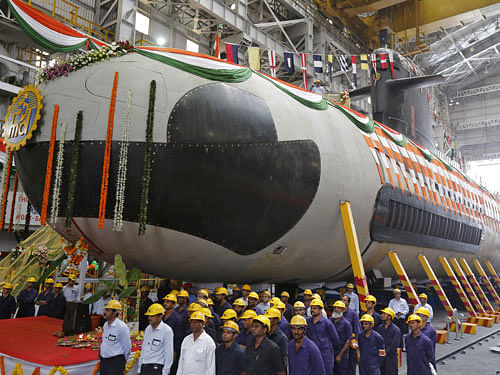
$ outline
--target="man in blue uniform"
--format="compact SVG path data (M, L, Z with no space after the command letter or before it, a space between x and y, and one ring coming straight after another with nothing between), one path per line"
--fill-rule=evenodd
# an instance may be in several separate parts
M416 310L416 314L422 319L421 332L425 335L431 340L433 351L433 357L432 364L435 370L436 368L436 362L435 358L437 339L437 334L436 329L432 326L428 320L430 317L430 313L428 309L424 307L420 307Z
M257 306L259 301L259 297L257 293L252 291L252 292L249 293L247 303L247 310L253 310L255 311L257 315L262 315L265 313Z
M284 315L286 311L286 305L280 300L278 300L274 306L276 308L280 311L281 314L281 318L279 322L279 327L280 329L287 338L288 339L292 338L291 337L291 328L288 321Z
M53 318L60 319L64 319L65 307L66 302L63 293L63 284L59 282L55 284L53 298L49 301L48 310L48 316Z
M129 357L131 350L130 330L125 323L118 318L119 312L122 308L121 303L116 300L110 300L104 310L104 318L106 321L103 326L102 341L100 352L100 375L122 375L125 369L125 365Z
M377 332L373 331L374 321L373 317L369 314L365 314L361 317L360 321L362 325L363 332L358 336L358 341L360 353L359 374L362 375L380 375L380 368L382 360L385 355L385 350L384 341L381 335Z
M54 294L53 288L54 282L53 278L49 278L45 280L44 286L44 290L39 293L36 300L35 304L39 306L37 316L48 316L49 310L49 301L53 298Z
M239 319L243 323L238 336L237 335L236 342L244 349L253 342L253 338L251 333L251 329L253 320L257 315L254 310L246 310Z
M288 343L289 363L289 375L325 375L324 363L317 345L305 335L307 324L306 319L300 315L292 316L290 323L293 339Z
M353 347L357 341L357 337L361 330L358 314L353 310L349 308L350 304L350 298L345 293L342 297L342 302L345 304L346 308L344 313L344 317L351 323L353 338L349 352L348 364L348 368L347 375L356 375L356 347Z
M317 345L322 357L325 369L325 374L330 375L333 373L334 363L334 348L339 346L339 337L333 323L322 315L322 311L324 307L323 302L319 299L313 299L310 303L311 313L312 317L307 319L307 336Z
M381 320L381 316L376 310L375 312L375 307L377 302L376 298L372 295L367 295L365 299L366 309L367 309L366 314L367 314L371 315L374 319L374 327L375 331L376 329L382 321ZM363 313L360 314L363 315Z
M35 314L35 301L37 297L37 292L35 288L34 288L37 281L33 276L27 279L26 285L26 289L22 290L19 294L17 298L17 302L19 303L19 309L17 314L17 318L28 317L33 317Z
M413 314L408 317L407 323L409 326L411 333L405 336L405 341L407 364L407 375L431 375L431 363L434 357L431 340L421 332L421 325L422 321L419 315Z
M247 361L244 350L237 344L235 340L239 333L239 326L233 321L227 320L222 327L222 343L217 347L215 352L216 360L216 375L245 375L247 370Z
M333 373L336 375L346 375L348 370L348 361L351 342L352 334L352 327L350 322L342 316L346 308L344 303L341 301L336 301L333 306L334 310L333 310L331 319L333 322L339 336L339 345L335 349L335 364Z
M228 290L224 287L220 287L215 290L215 297L216 301L214 307L214 311L217 315L222 316L225 310L228 309L232 308L231 304L227 301Z
M269 318L270 324L270 328L268 336L273 342L277 344L280 349L284 363L287 365L288 361L288 355L287 351L288 345L288 337L283 333L279 327L279 322L281 318L281 314L279 310L275 307L271 307L266 311L265 316Z
M399 329L392 321L395 317L395 313L391 308L387 307L381 311L382 324L378 325L377 331L382 337L384 340L386 354L381 367L381 375L398 375L398 354L397 350L400 344L401 338L401 333Z
M163 299L163 306L165 313L163 316L163 321L172 329L174 337L174 368L176 368L177 363L180 353L180 348L183 340L186 335L186 323L182 320L182 316L174 309L177 302L177 297L173 294L167 294Z
M290 295L287 291L283 291L280 295L281 302L282 301L285 305L286 312L283 314L287 321L290 321L293 315L293 307L288 301L290 297Z
M16 301L14 297L10 294L12 289L12 285L8 282L4 282L2 289L2 295L0 299L0 319L9 319L13 318L16 308Z

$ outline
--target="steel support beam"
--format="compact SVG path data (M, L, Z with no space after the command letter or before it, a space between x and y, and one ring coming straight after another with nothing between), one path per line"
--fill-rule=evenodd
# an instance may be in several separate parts
M488 290L492 296L496 303L498 308L500 308L500 297L489 279L481 265L477 259L474 259L473 262L481 278L485 284Z
M500 91L500 83L474 88L461 90L453 94L450 98L452 99L457 98L461 98L490 93Z
M498 126L500 125L500 118L491 118L493 119L482 120L471 122L466 123L462 123L456 126L456 130L459 131L477 129L493 127Z
M416 306L419 302L416 291L413 287L409 278L396 252L389 251L388 255L391 262L401 282L407 293L408 297L408 302Z
M428 277L434 289L445 309L448 315L452 318L454 317L453 308L446 295L442 287L431 266L426 257L421 253L418 258Z
M494 310L489 301L486 295L477 281L477 280L470 267L464 258L460 258L459 261L462 267L469 279L470 283L474 288L477 294L481 300L484 307L487 313L491 313L495 311Z
M445 257L440 256L440 261L445 271L456 291L461 301L469 315L473 317L477 317L477 314L469 300L465 292L452 269L448 261Z
M455 258L450 258L450 261L454 269L457 274L459 279L464 287L467 294L471 300L479 314L484 314L486 313L476 294L473 290L458 262Z

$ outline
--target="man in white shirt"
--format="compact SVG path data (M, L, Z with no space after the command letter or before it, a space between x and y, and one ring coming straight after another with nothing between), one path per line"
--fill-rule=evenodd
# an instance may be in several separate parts
M344 294L346 295L350 298L350 302L349 307L352 310L358 315L359 315L359 299L356 293L354 293L354 286L352 283L348 283L346 287L348 291Z
M325 88L321 85L321 81L317 79L317 80L314 81L314 85L315 84L311 89L312 92L318 94L325 94L326 92Z
M389 303L389 307L395 312L395 318L393 321L394 324L400 328L401 333L401 337L400 348L403 344L403 336L408 333L408 327L406 323L406 316L409 312L409 308L406 300L401 298L401 289L395 288L393 292L395 298L391 299Z
M120 302L116 300L112 300L105 306L104 313L104 317L106 321L103 327L102 340L100 351L100 375L123 375L126 363L129 357L131 350L130 330L125 323L118 318L119 311L121 311L122 307Z
M72 275L68 275L68 282L66 286L64 287L63 294L65 298L66 302L72 302L79 303L80 301L80 293L79 289L75 284L76 280L76 276Z
M256 306L261 310L265 313L270 307L270 303L271 295L269 291L267 290L266 290L262 293L261 298L261 302Z
M426 294L424 293L422 293L418 295L420 303L415 306L414 311L417 311L418 308L422 307L428 310L430 315L427 319L427 322L431 323L431 321L433 317L433 311L432 306L430 306L427 302L428 298Z
M150 306L145 314L148 318L149 324L146 328L145 331L141 354L139 358L139 371L141 375L169 375L171 366L173 362L173 336L174 338L173 330L165 323L162 320L165 311L162 305L155 303Z
M194 311L189 318L190 327L193 333L185 337L181 346L179 364L177 371L177 375L216 375L215 362L215 351L216 347L213 340L203 329L205 319L203 313L199 311Z

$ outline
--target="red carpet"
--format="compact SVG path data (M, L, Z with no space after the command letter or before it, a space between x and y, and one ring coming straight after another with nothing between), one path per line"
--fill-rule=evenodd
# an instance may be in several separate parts
M93 351L89 349L74 349L70 347L63 347L55 345L58 339L53 336L53 332L58 331L62 329L62 320L47 317L42 317L0 320L0 355L4 354L13 357L42 365L57 366L61 365L63 366L81 363L98 359L98 351Z

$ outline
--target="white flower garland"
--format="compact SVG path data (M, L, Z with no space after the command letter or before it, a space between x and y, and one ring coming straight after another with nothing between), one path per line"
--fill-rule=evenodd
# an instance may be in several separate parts
M64 148L67 128L67 124L64 122L62 126L56 162L56 169L55 173L53 194L50 221L50 226L55 227L56 222L59 211L60 199L60 190L62 182L62 178L64 158Z
M127 101L124 116L124 125L122 131L122 136L119 160L116 195L116 201L114 211L113 231L121 231L123 226L123 211L125 199L125 193L127 173L128 159L129 134L131 118L131 110L132 92L128 90Z

